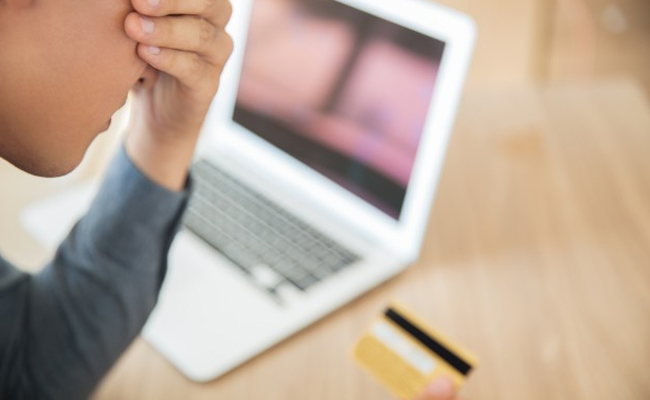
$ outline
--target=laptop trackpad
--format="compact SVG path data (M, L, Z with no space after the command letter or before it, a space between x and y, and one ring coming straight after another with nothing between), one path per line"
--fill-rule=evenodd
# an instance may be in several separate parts
M232 352L245 353L260 338L259 331L273 326L281 309L267 294L251 285L238 270L206 244L184 230L179 232L170 252L169 269L158 303L143 332L146 339L163 354L174 361L179 367L197 379L215 366L215 360L234 360L244 355Z

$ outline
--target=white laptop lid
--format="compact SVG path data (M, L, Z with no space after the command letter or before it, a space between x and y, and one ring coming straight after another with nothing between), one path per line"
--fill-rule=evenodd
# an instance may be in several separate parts
M292 183L296 196L302 196L406 261L416 260L419 252L473 46L475 34L474 24L468 17L425 0L237 0L228 30L235 40L235 50L224 72L219 94L206 121L202 153L229 154L270 179Z

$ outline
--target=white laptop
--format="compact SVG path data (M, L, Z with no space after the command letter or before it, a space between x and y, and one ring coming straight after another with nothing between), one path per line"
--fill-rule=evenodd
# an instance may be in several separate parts
M237 46L222 79L222 87L207 122L194 174L196 190L180 233L171 250L168 275L159 302L144 331L144 337L192 380L207 381L223 374L406 268L418 257L475 37L474 25L469 18L425 0L237 0L229 30Z
M159 301L143 332L145 338L191 380L206 381L216 378L405 269L418 258L475 37L475 28L470 18L425 0L236 0L229 30L235 41L235 51L225 70L220 91L208 117L193 174L196 189L183 224L171 249L168 272Z

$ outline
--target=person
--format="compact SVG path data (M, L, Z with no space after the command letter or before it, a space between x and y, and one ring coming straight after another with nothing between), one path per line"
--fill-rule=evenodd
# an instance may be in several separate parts
M0 0L0 157L30 174L47 177L62 176L77 167L93 139L108 127L112 114L123 105L130 90L134 97L132 115L123 144L108 169L101 188L88 213L74 227L49 264L38 274L25 274L0 258L0 399L81 399L89 397L101 379L140 331L156 301L166 268L166 256L191 192L190 163L206 113L218 89L221 72L233 49L232 38L224 31L233 10L228 0L125 0L103 1L54 0ZM438 381L419 400L453 398L453 388L448 381Z

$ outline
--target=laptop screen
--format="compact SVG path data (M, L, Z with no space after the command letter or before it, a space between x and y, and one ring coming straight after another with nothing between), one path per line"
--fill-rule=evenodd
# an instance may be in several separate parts
M438 69L445 46L443 42L337 2L321 0L254 0L233 119L239 124L269 143L302 162L395 219L400 216L420 140L432 100Z

